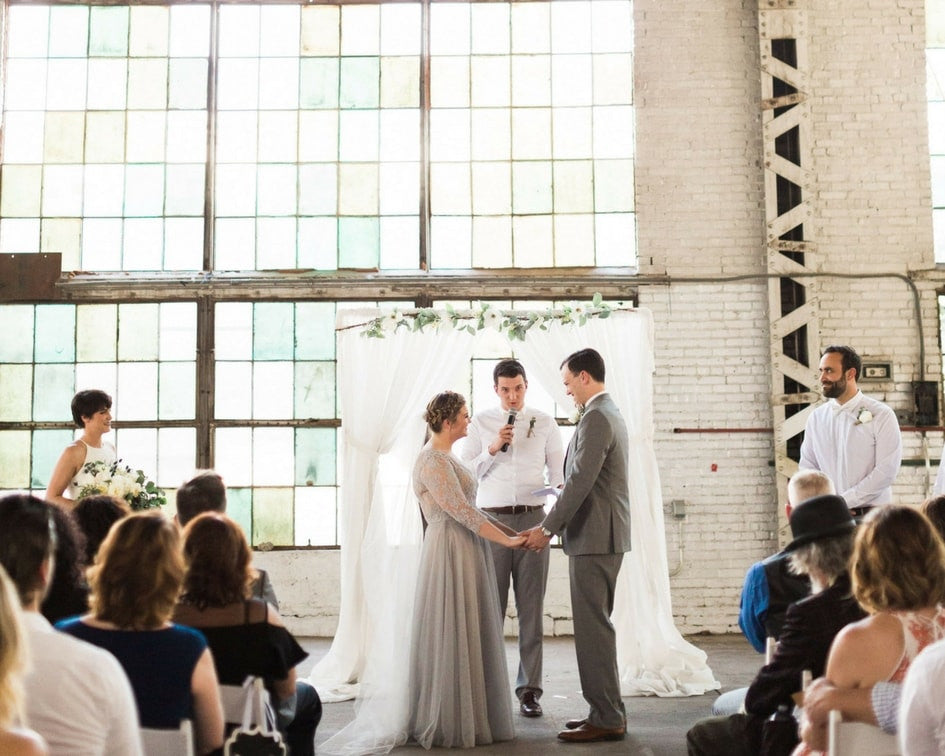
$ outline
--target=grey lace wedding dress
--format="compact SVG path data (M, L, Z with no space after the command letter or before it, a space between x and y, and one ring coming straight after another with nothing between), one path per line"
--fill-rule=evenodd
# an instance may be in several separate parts
M418 456L413 471L413 486L428 526L424 537L414 610L409 681L409 736L424 747L471 747L514 738L510 687L493 562L488 544L477 532L488 516L474 506L477 484L471 472L452 454L425 447Z

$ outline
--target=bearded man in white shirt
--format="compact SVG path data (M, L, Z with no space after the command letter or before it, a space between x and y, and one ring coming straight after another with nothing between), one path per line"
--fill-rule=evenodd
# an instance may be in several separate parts
M503 359L493 369L494 388L501 405L473 415L460 455L478 477L477 506L519 533L539 525L544 519L544 501L531 492L546 486L558 487L563 481L563 448L556 420L546 413L525 406L525 397L528 385L524 368L516 359ZM494 546L492 550L503 617L507 607L510 579L513 585L519 624L519 645L520 661L516 684L521 714L530 717L541 716L543 616L543 602L548 575L549 549L540 552Z
M827 346L822 356L819 369L823 394L829 401L816 408L808 418L801 450L800 469L815 469L826 473L834 483L838 494L844 498L855 518L860 519L873 507L890 503L892 499L892 485L900 467L902 448L899 424L894 412L887 405L862 393L856 386L863 366L859 355L849 346Z

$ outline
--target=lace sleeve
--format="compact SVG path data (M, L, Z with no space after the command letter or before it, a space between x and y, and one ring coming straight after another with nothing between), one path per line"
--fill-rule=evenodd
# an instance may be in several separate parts
M465 527L477 533L487 517L470 502L475 500L476 484L471 475L459 464L454 464L448 456L441 454L430 454L420 468L418 478L429 500Z

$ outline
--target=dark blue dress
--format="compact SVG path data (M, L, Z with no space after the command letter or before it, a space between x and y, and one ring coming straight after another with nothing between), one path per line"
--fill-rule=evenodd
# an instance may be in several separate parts
M195 629L178 625L149 631L100 629L85 624L77 617L57 623L56 627L62 631L111 652L124 668L133 689L142 727L161 729L176 729L182 719L195 719L191 683L194 669L207 644L203 635Z

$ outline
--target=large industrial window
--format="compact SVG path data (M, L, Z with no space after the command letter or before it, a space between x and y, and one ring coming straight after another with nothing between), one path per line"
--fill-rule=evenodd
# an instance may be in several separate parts
M339 415L335 387L335 312L355 298L388 307L432 303L391 286L364 296L330 290L279 289L279 281L304 272L370 277L407 272L451 285L458 272L511 269L520 282L541 269L547 293L570 286L579 268L634 269L636 262L633 177L632 0L495 2L175 3L42 3L8 0L4 18L3 159L0 189L0 254L59 253L64 271L79 271L85 287L66 302L0 303L0 343L0 490L43 490L56 457L72 434L68 399L79 388L99 387L114 394L119 455L150 473L170 494L200 462L220 469L230 488L230 509L258 545L315 546L336 544ZM226 289L232 275L262 285L250 291ZM502 296L486 287L458 298ZM195 284L165 289L171 279Z

